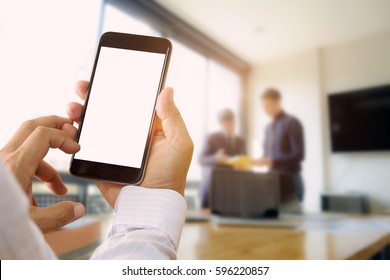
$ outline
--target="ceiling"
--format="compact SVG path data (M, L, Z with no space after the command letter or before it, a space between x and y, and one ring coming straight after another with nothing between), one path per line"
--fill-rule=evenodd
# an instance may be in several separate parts
M293 1L277 0L155 0L160 4L201 31L220 43L252 65L284 57L294 53L315 48L333 45L390 31L390 0L297 0Z

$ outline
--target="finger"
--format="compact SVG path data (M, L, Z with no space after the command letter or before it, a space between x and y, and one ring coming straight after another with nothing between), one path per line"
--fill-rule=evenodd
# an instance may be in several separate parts
M15 153L15 157L18 162L19 168L24 171L31 176L35 175L35 172L39 164L45 156L50 148L59 148L64 152L70 154L76 153L80 148L79 144L74 141L71 137L64 132L60 130L48 127L40 126L35 129L25 141L17 150Z
M35 175L35 177L46 184L50 190L52 190L55 194L59 195L63 195L67 193L68 190L64 184L59 174L58 173L51 165L44 161L41 161Z
M165 137L172 146L183 151L193 147L192 142L185 125L180 113L173 100L173 88L164 88L158 98L156 109L157 114L161 121L162 129Z
M158 97L157 103L156 106L156 111L159 118L163 121L167 118L173 115L177 115L180 116L180 114L175 104L174 105L173 97L174 93L173 89L168 87L163 89Z
M75 86L75 90L78 96L83 100L87 99L86 98L86 94L89 86L89 81L78 81Z
M72 119L66 118L52 115L54 116L47 116L34 119L24 122L15 134L7 144L4 148L5 153L9 153L17 150L18 148L27 138L38 126L42 126L54 128L59 129L66 123L72 124Z
M31 217L41 230L44 233L55 230L76 220L84 216L85 212L85 207L81 204L76 202L68 201L63 201L47 207L42 208L38 207L31 207L30 214Z
M73 102L68 104L66 111L69 117L69 118L78 123L80 122L80 118L82 113L83 107L84 106L80 104L75 102Z
M156 136L163 135L161 119L157 117L156 116L153 126L153 135Z
M75 139L77 132L77 128L70 124L67 123L63 125L61 129L63 131L73 139Z

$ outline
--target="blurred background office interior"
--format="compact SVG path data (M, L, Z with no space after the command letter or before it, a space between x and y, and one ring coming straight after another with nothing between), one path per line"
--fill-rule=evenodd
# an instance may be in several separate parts
M390 1L382 0L300 0L296 1L240 0L160 0L14 1L0 0L0 146L4 145L24 120L48 114L65 115L66 104L77 99L73 88L76 81L89 78L98 40L102 32L111 31L168 37L173 43L173 52L166 85L174 87L176 100L195 145L194 156L188 175L186 194L189 212L178 254L179 258L234 258L250 259L389 258L390 224L388 217L390 206L390 141L389 132L378 135L376 130L360 130L370 135L347 134L346 138L382 139L378 146L374 140L362 147L348 147L348 143L336 142L340 112L359 101L382 112L373 114L376 123L382 123L381 130L390 130L390 87L390 48ZM217 170L218 176L225 172L239 192L248 185L253 189L269 184L278 189L278 180L272 176L267 167L248 167L250 160L263 157L267 125L272 121L262 108L261 94L271 87L281 92L283 109L301 122L304 132L305 153L301 173L304 184L304 199L299 204L301 214L288 216L274 215L274 219L253 218L238 214L230 219L210 218L210 212L223 215L224 210L202 209L199 189L204 171L199 161L207 136L220 130L219 113L227 108L235 117L235 134L245 140L247 154L239 160L247 162L244 168ZM37 182L34 191L41 206L48 205L62 199L72 199L86 203L88 214L86 218L58 232L49 233L46 238L61 258L86 258L107 232L113 213L92 183L68 176L70 156L51 150L46 160L59 170L70 187L70 193L62 198L55 197ZM223 179L212 181L215 186L213 201L215 205L235 203L230 196L223 201ZM279 200L269 192L258 199L258 204L267 205L280 210ZM355 96L358 100L332 98L344 95ZM357 117L352 109L348 121ZM251 205L256 196L249 193L250 201ZM351 220L351 213L360 217ZM338 113L333 110L340 105Z

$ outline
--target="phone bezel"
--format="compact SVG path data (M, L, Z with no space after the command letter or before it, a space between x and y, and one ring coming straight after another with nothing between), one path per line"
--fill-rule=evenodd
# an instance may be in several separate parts
M145 146L141 167L139 168L109 164L78 159L73 154L70 166L70 174L89 179L99 180L124 184L129 184L136 185L141 183L144 177L150 150L151 138L153 133L153 129L156 116L155 108L158 96L164 86L168 67L172 50L172 44L168 39L157 37L111 32L107 32L102 35L100 39L90 80L90 84L87 93L86 98L81 117L78 132L75 140L78 142L82 131L84 117L87 110L90 93L100 53L101 47L108 47L132 50L165 54L165 58L153 108L153 113L150 122L147 139Z

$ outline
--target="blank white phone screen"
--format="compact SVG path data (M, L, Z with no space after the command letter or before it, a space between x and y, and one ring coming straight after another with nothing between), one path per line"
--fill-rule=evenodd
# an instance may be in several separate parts
M139 168L141 167L156 97L164 64L165 54L147 52L105 47L101 47L98 62L96 68L79 140L81 150L75 155L75 159Z

